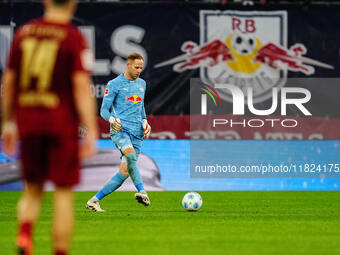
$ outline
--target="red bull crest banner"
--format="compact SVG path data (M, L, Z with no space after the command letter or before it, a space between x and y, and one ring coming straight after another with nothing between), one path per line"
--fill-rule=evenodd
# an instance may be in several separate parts
M181 48L184 54L158 64L156 68L172 64L174 72L181 72L191 69L199 69L202 81L208 84L227 83L233 84L243 90L250 86L253 90L253 99L255 104L271 98L272 87L283 87L286 83L288 71L299 72L307 76L314 74L316 67L333 69L333 66L308 57L306 47L300 43L288 45L287 11L236 11L200 10L200 44L190 41L184 42ZM232 95L222 90L220 95L225 101L232 102Z
M200 68L200 75L202 80L208 84L223 83L231 83L239 87L253 87L256 101L262 101L271 96L267 92L268 88L275 87L281 87L286 83L287 72L286 68L279 67L279 63L274 64L275 59L271 59L263 53L269 50L265 50L270 43L276 51L287 48L287 14L285 11L265 12L248 12L226 11L228 12L202 10L200 13L200 38L201 44L206 44L213 40L218 41L224 49L223 52L225 60L219 56L216 56L216 64L211 62ZM224 100L231 101L231 97L229 93L222 93L221 96ZM269 60L264 60L266 56ZM285 50L281 50L287 54ZM274 31L269 33L267 31Z

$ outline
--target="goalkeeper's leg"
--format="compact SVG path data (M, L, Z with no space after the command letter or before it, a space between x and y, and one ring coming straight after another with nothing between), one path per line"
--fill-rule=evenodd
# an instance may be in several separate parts
M122 152L124 153L127 163L127 170L138 192L138 193L135 194L135 198L137 201L145 206L149 206L150 205L150 201L145 190L144 189L142 179L139 171L137 165L137 157L134 148L128 148Z
M117 173L106 182L103 187L99 190L97 194L89 200L93 202L102 200L104 197L110 194L119 188L122 184L129 176L127 169L127 165L125 157L123 157L121 163L119 172Z
M86 207L91 210L99 212L105 212L100 206L99 201L103 199L106 196L110 194L121 186L122 184L129 176L127 169L127 165L125 157L123 155L122 160L120 167L120 171L107 181L102 188L98 191L96 195L94 196L87 202ZM125 132L121 131L119 133L111 134L112 140L117 148L122 151L121 149L127 147L132 147L131 143L130 138Z
M122 153L122 160L119 172L109 180L107 182L103 187L92 199L94 201L99 201L109 194L118 189L125 180L130 176L138 192L145 192L140 174L136 164L138 155L141 149L142 139L138 139L133 137L127 133L123 131L119 132L119 133L111 135L112 140L116 146Z

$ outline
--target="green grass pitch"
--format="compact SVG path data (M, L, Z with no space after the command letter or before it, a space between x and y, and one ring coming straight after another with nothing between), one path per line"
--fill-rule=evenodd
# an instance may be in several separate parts
M101 204L106 213L97 213L85 210L85 202L95 193L91 192L77 192L75 202L75 210L76 222L72 247L71 255L100 255L117 254L121 255L182 254L204 254L253 255L281 255L303 254L307 255L322 254L340 254L340 192L200 192L203 199L203 206L199 212L188 212L183 209L180 203L185 192L150 192L151 207L145 208L134 201L132 192L115 192L103 200ZM0 255L13 255L16 230L15 208L20 192L0 192ZM35 255L41 255L51 254L50 220L52 215L51 198L51 193L46 193L40 220L35 229Z

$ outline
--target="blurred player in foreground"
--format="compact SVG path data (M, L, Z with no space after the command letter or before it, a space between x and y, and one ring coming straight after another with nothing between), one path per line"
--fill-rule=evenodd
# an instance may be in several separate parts
M132 53L127 58L125 73L120 75L114 79L109 81L106 87L101 108L101 116L110 123L110 132L111 138L115 145L121 152L121 163L119 172L110 179L95 196L88 201L86 207L91 210L101 212L105 211L99 206L99 201L120 187L125 180L130 176L135 186L138 191L135 195L135 199L145 206L150 206L150 201L147 194L144 189L142 180L138 169L136 163L141 150L143 139L149 138L151 132L151 128L147 121L144 105L144 99L146 84L139 76L143 68L143 59L141 55L137 53Z
M44 0L45 12L43 18L37 19L27 23L17 31L12 46L7 68L3 76L2 82L3 86L2 109L3 113L3 151L10 155L14 155L16 150L16 143L18 136L21 142L22 177L25 182L25 189L18 205L18 215L19 229L17 239L18 254L27 255L33 254L32 232L39 215L43 196L43 185L46 180L51 180L56 186L53 199L54 211L52 229L54 255L68 255L73 226L73 197L72 186L79 182L80 166L79 159L91 156L95 153L95 140L97 136L97 130L95 102L90 93L90 86L91 82L89 74L91 59L83 37L77 28L69 24L76 7L75 0ZM79 122L86 126L88 131L85 139L80 145L78 139L78 130Z

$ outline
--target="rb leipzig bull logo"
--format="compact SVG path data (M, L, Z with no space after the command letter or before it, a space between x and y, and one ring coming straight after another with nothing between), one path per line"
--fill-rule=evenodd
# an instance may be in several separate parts
M142 98L135 94L129 97L126 97L126 102L129 102L130 101L136 104L137 103L138 103L142 102Z
M307 76L315 73L314 66L323 68L334 69L331 65L306 57L307 51L306 47L300 43L287 47L287 11L258 12L224 11L200 10L200 45L190 41L184 42L181 48L184 54L155 65L156 68L172 64L174 72L182 72L189 69L200 69L200 75L203 82L209 84L224 83L233 84L245 92L250 86L253 90L253 103L259 103L271 97L272 87L283 87L287 80L287 71L300 72ZM228 102L232 102L232 95L227 90L219 90L221 97Z

